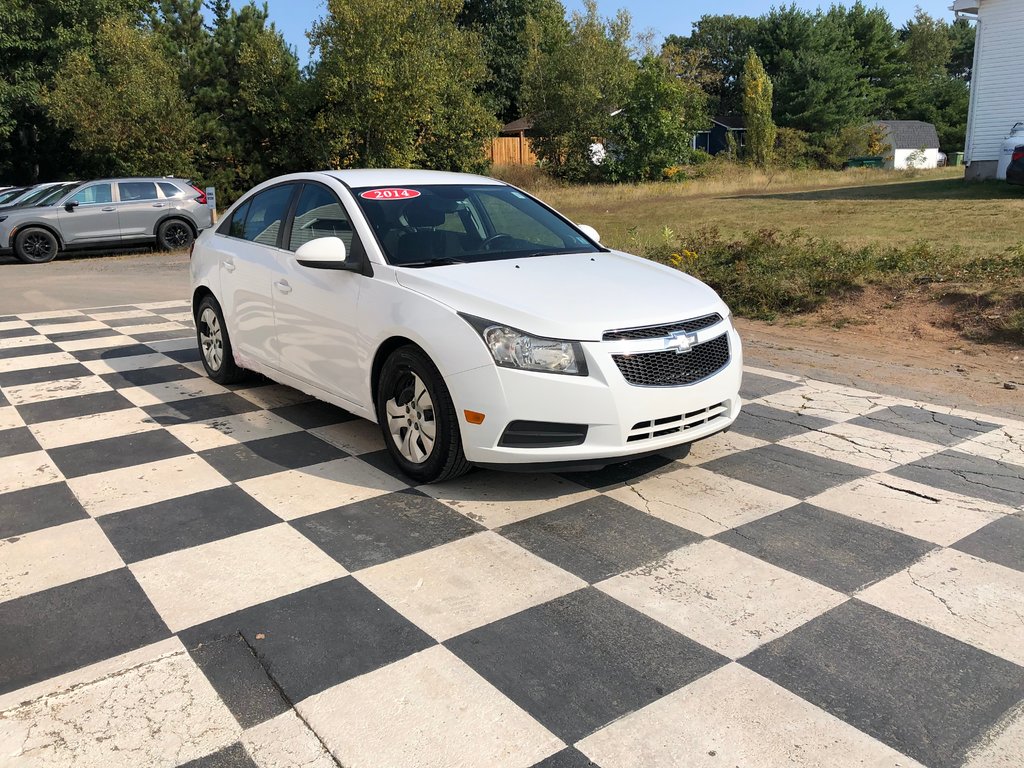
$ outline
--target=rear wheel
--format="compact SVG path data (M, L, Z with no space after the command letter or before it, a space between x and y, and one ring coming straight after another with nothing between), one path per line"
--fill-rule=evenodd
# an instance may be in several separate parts
M30 227L19 232L15 239L14 250L16 257L24 263L36 264L45 263L53 260L57 255L59 248L58 242L55 236L47 230L35 227Z
M377 414L387 448L394 461L405 474L420 482L428 483L448 480L462 475L471 468L464 455L456 412L451 397L440 373L430 359L419 349L411 345L395 350L386 361L382 369L377 394Z
M211 379L221 384L230 384L242 380L247 372L235 364L230 341L220 308L212 296L206 296L201 302L196 312L195 321L199 349L204 368Z
M157 240L161 249L170 251L188 249L194 240L194 235L190 226L185 222L179 219L172 219L162 223L159 227L157 233Z

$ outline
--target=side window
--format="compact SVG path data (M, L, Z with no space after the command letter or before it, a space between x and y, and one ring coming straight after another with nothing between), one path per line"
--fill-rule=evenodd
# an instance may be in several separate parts
M293 220L288 247L293 252L305 243L318 238L334 236L340 238L345 244L347 250L351 248L353 233L348 217L335 194L326 188L315 184L305 184L300 196Z
M481 204L490 218L496 233L510 235L517 239L527 241L541 246L562 247L566 245L556 234L532 217L519 210L510 203L495 196L485 192L478 194Z
M243 237L245 221L252 201L247 201L236 209L232 215L229 228L227 232L229 236L240 238Z
M118 187L121 202L130 202L144 200L153 200L158 198L155 182L119 182Z
M281 223L285 216L295 187L292 183L269 189L256 195L251 202L244 226L242 238L269 246L276 246Z
M75 193L67 202L75 202L81 205L112 203L112 195L111 184L105 183L88 186Z
M183 196L183 191L173 184L166 182L159 182L158 184L165 198L174 198Z

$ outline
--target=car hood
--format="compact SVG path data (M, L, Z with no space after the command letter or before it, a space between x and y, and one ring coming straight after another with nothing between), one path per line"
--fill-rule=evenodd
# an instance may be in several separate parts
M400 285L441 302L457 311L508 325L534 335L585 341L600 340L604 331L672 322L716 312L725 314L726 308L715 292L697 279L668 267L626 253L614 252L568 254L413 269L396 269L397 279Z

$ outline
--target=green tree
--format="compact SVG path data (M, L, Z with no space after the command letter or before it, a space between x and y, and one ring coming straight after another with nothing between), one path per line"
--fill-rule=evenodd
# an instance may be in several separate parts
M773 86L757 53L751 48L748 53L742 77L743 101L743 111L746 128L747 150L751 159L756 165L764 167L771 163L776 139L776 126L772 118L773 100Z
M178 84L173 66L152 34L131 25L128 21L114 19L101 22L92 51L78 50L68 55L62 66L62 75L42 98L55 124L71 132L74 145L88 158L79 168L92 170L96 175L185 175L192 173L192 150L196 141L193 116Z
M592 143L606 140L611 133L613 121L612 113L620 109L628 97L637 68L630 57L630 18L623 10L613 19L605 20L599 16L595 1L587 0L582 13L574 12L567 26L549 32L545 38L535 40L524 78L522 101L524 112L532 116L537 137L532 142L538 156L555 175L577 182L599 174L589 156Z
M440 163L450 168L479 169L484 163L483 144L498 128L477 92L487 73L479 39L471 30L461 29L455 24L463 0L327 0L327 16L315 23L308 37L319 58L311 77L315 110L310 138L316 163L333 167L367 166L404 167Z
M672 75L661 57L649 54L639 62L636 75L619 114L615 116L609 135L609 147L613 153L608 162L609 177L616 181L660 180L665 169L678 163L687 153L693 132L708 127L707 95L697 86Z

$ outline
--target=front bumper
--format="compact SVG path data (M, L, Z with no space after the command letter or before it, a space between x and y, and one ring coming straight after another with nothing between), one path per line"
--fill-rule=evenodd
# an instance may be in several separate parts
M595 464L646 454L703 438L728 428L739 414L742 370L742 350L739 336L726 320L722 325L701 332L701 342L721 335L726 327L730 351L728 364L706 379L682 386L635 386L627 383L611 355L636 350L638 342L583 342L590 375L584 377L529 372L488 365L446 378L459 417L466 458L473 463L500 465L577 463L594 460ZM511 447L499 445L504 429L512 421L527 421L587 425L586 439L579 445L552 447ZM465 421L464 410L486 414L482 424L472 424Z

